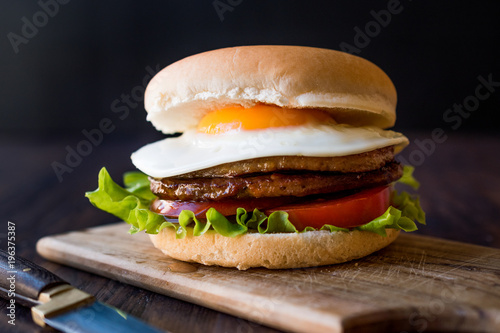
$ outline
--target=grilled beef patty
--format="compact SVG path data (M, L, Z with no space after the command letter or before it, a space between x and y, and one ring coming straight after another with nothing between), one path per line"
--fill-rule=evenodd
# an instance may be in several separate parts
M277 172L228 178L217 177L179 178L173 177L160 179L150 178L152 192L160 198L168 200L198 201L253 198L288 196L302 197L307 195L333 193L341 191L372 187L388 184L402 177L402 166L397 162L393 160L377 169L364 172L348 172L344 173L334 172L315 172L307 171Z
M394 159L394 149L392 146L378 149L371 151L358 154L345 156L325 157L291 156L277 156L258 158L223 164L205 169L184 174L174 177L177 179L215 177L236 177L258 173L266 173L288 171L293 170L295 171L300 170L330 172L364 172L378 169Z

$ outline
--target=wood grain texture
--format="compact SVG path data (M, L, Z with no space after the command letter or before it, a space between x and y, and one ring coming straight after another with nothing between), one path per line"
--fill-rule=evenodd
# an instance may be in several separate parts
M467 332L473 331L496 332L500 330L500 250L428 237L405 234L389 247L363 259L339 265L302 269L283 270L251 269L247 271L183 263L165 256L153 247L145 234L127 235L128 226L122 223L42 238L37 244L38 252L47 259L85 270L143 288L245 318L280 329L295 332L359 332L369 329L376 332L397 331L434 331Z

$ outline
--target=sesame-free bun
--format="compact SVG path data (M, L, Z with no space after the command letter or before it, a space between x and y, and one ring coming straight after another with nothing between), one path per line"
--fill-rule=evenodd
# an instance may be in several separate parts
M156 235L149 235L155 247L159 249L165 254L175 259L207 265L215 265L227 267L235 267L241 270L245 270L252 267L264 267L272 269L279 269L309 267L341 263L363 257L381 249L393 242L399 234L399 230L391 229L386 229L387 234L386 238L372 232L355 230L347 232L313 231L298 233L283 233L261 234L257 232L251 232L232 238L223 236L211 230L200 236L193 236L193 228L187 227L187 237L177 240L174 228L164 228Z
M383 128L392 127L395 121L395 109L397 100L395 87L389 77L378 67L369 61L343 52L318 48L294 46L267 46L245 46L220 49L197 54L178 61L160 71L150 82L145 93L145 107L148 112L148 119L159 130L165 133L182 132L197 125L200 119L210 111L231 105L241 105L249 107L258 103L272 104L290 108L317 108L329 111L338 122L360 126L371 125Z

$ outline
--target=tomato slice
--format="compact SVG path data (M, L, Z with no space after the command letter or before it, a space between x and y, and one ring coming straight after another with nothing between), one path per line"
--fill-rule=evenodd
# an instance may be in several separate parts
M384 186L362 191L348 196L332 199L318 199L308 202L276 207L263 211L268 215L275 211L284 211L288 213L290 222L300 231L309 226L315 228L321 228L323 225L328 224L344 228L349 228L359 226L367 223L385 213L390 204L390 195L391 191L389 186Z
M290 197L277 197L275 198L236 199L232 200L212 201L197 202L195 201L182 201L158 199L154 200L150 208L155 213L171 218L177 218L182 210L189 210L193 212L197 218L205 218L205 214L208 209L212 207L216 209L220 213L225 216L236 215L237 208L243 208L248 211L252 211L256 208L261 210L284 205L300 200L300 198Z
M251 211L256 208L262 211L268 216L275 211L284 211L288 213L290 222L300 231L307 227L320 228L326 224L344 228L351 228L365 224L385 213L390 204L390 196L391 190L389 186L384 186L365 190L346 196L327 199L322 198L304 201L304 198L286 197L231 200L197 202L193 201L180 201L157 199L151 205L152 211L170 218L177 218L182 210L191 210L198 218L205 218L206 211L212 207L225 216L235 215L237 208L243 208L247 211Z

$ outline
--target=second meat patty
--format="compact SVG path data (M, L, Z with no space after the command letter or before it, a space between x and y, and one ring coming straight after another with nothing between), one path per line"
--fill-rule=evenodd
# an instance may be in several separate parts
M378 169L366 172L333 173L329 172L279 173L275 173L252 176L228 178L192 178L188 179L170 178L158 179L150 178L152 192L160 198L165 200L202 201L213 200L255 198L287 196L295 196L300 197L315 194L323 194L355 189L379 186L391 183L402 176L402 167L398 162L392 161Z

